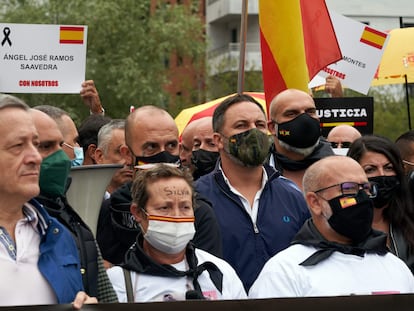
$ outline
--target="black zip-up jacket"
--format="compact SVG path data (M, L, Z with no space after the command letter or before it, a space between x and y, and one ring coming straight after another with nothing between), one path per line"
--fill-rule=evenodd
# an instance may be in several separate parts
M72 234L76 243L81 263L81 273L85 291L89 296L98 297L98 252L96 243L92 232L76 212L68 203L65 197L58 197L53 199L40 195L35 199L42 204L47 211L49 215L55 218L67 228Z

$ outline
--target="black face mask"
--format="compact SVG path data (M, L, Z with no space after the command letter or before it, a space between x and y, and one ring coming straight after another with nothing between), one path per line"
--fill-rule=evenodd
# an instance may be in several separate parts
M145 157L140 157L136 156L135 159L135 166L140 165L151 163L171 163L175 164L179 163L179 156L173 155L166 151L164 151L157 154L151 156Z
M397 176L378 176L374 177L370 177L368 181L374 182L377 186L377 196L372 199L374 204L374 208L381 208L388 204L394 197L396 191L400 185L400 183Z
M215 167L217 160L219 157L219 152L215 152L209 151L202 149L198 149L200 150L193 151L192 154L191 162L193 163L196 168L193 174L194 178L195 179L196 179L211 172Z
M306 113L304 113L291 120L277 125L277 135L278 139L293 147L300 148L308 148L316 144L321 134L320 128L320 124L318 120L313 118Z
M328 201L333 213L328 222L333 230L342 235L351 239L353 243L359 243L366 239L372 230L371 228L373 217L373 205L372 201L368 196L365 191L360 190L356 196L352 197L342 195Z

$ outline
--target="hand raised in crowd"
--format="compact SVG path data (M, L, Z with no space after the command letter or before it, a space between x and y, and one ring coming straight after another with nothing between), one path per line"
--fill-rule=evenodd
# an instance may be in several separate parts
M325 92L326 92L332 96L330 97L343 97L343 91L341 83L339 79L331 75L329 75L326 79L325 88Z
M92 297L88 296L85 292L81 291L77 293L77 294L74 301L72 303L73 309L77 310L81 309L84 304L97 304L98 302L96 297Z
M84 103L90 110L91 114L104 114L104 110L99 97L99 94L96 88L93 80L87 80L82 83L82 88L80 92L81 97Z

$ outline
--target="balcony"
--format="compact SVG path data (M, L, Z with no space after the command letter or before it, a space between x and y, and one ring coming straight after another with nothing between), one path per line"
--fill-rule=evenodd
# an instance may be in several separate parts
M240 43L230 43L226 45L216 49L212 50L207 53L207 58L209 69L209 75L214 75L223 72L234 71L238 71L239 64L240 50ZM259 43L246 43L245 62L245 71L261 71L262 66L261 61L261 52Z
M223 23L235 19L233 18L239 19L242 11L243 0L207 0L206 5L206 23L214 23L219 22ZM258 15L258 0L248 0L248 15Z

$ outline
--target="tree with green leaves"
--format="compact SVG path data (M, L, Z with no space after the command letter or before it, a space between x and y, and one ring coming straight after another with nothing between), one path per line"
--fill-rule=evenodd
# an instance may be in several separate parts
M73 25L88 25L86 80L94 80L107 113L112 117L124 117L128 114L130 105L138 106L151 104L167 109L174 115L178 113L176 106L169 107L174 102L164 88L168 80L168 64L172 55L179 55L184 58L190 59L192 64L199 69L204 63L205 52L204 25L197 14L198 0L193 0L191 6L177 5L170 5L165 1L158 1L157 5L151 9L151 0L87 0L2 0L0 6L0 18L2 22ZM42 94L15 94L31 105L47 104L59 106L69 112L77 122L85 117L89 112L82 106L80 95ZM180 109L195 104L189 101L180 103ZM192 86L188 84L190 94Z

